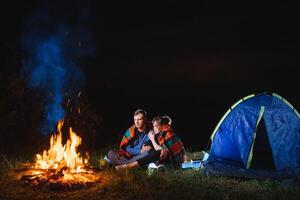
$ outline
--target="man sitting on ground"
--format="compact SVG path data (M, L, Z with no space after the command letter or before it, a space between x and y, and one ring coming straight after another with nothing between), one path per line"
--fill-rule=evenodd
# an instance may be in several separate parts
M120 146L120 150L116 151L109 151L107 155L107 157L110 163L114 165L121 165L129 163L141 158L147 155L151 148L152 147L144 144L149 144L149 140L148 134L152 127L151 128L151 123L147 122L147 112L141 109L139 109L134 112L134 125L129 128L125 133L121 141Z

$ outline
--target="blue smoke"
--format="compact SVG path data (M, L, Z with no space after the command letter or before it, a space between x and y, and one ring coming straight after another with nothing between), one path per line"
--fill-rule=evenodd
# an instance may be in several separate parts
M44 105L44 121L41 127L41 132L44 134L54 133L58 121L64 119L66 111L63 106L63 105L67 98L74 96L77 94L84 83L85 77L83 72L75 63L79 61L81 57L92 55L94 51L94 49L91 44L91 37L84 27L77 23L68 26L62 25L57 26L58 22L63 22L63 19L55 17L55 15L51 14L51 10L40 9L39 11L32 15L26 20L24 30L25 30L21 38L22 47L27 54L25 60L22 70L23 74L27 78L28 86L32 89L42 90L45 94Z
M53 39L49 39L42 42L38 46L36 50L36 55L35 62L32 69L31 76L29 79L29 86L32 88L41 88L48 91L45 109L45 119L44 123L42 127L42 132L45 133L49 132L53 132L56 125L58 121L64 118L65 112L62 107L61 104L63 100L63 95L64 93L63 88L66 83L68 74L68 70L64 62L62 57L60 44L58 40Z

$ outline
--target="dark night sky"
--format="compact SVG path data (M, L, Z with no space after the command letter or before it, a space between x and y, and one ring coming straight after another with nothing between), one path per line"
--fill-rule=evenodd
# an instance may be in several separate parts
M85 90L90 100L97 110L103 116L106 126L111 127L111 131L119 134L128 127L131 121L131 115L134 110L141 107L147 109L151 117L160 114L168 114L174 119L174 126L188 146L194 149L203 149L207 143L210 133L228 107L240 98L252 93L267 91L275 92L285 97L299 110L300 106L299 81L298 67L300 63L299 5L265 2L250 2L230 3L224 0L221 4L214 1L199 1L195 4L188 1L147 1L143 3L139 1L130 3L126 1L120 3L108 1L87 1L86 7L81 8L88 12L89 19L85 25L91 34L95 51L95 55L83 60L80 64L87 76ZM41 7L49 8L54 18L75 25L80 19L78 12L80 6L72 1L49 3L42 1L9 1L10 3L1 5L1 33L0 44L2 61L6 62L13 58L22 58L24 53L20 48L18 41L23 30L24 20ZM3 68L0 74L7 74L18 73L19 68ZM120 112L117 116L114 111Z

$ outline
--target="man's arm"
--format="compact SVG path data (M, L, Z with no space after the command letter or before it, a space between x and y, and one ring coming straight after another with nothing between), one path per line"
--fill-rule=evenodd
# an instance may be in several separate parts
M120 144L120 149L128 151L126 149L126 148L134 136L134 128L133 126L131 127L127 130L126 131L123 136Z
M137 155L141 153L140 151L142 151L140 149L135 147L131 147L129 144L126 148L126 150L129 154L133 155Z

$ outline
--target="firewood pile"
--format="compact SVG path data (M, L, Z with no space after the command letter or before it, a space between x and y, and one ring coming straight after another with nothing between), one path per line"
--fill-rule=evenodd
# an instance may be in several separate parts
M96 173L98 172L90 166L85 166L84 172L72 173L68 172L68 168L64 167L56 169L38 169L34 168L34 164L22 164L21 168L14 170L22 184L31 186L35 189L43 191L55 192L75 190L86 188L93 186L96 184L101 182L101 178L100 173Z

